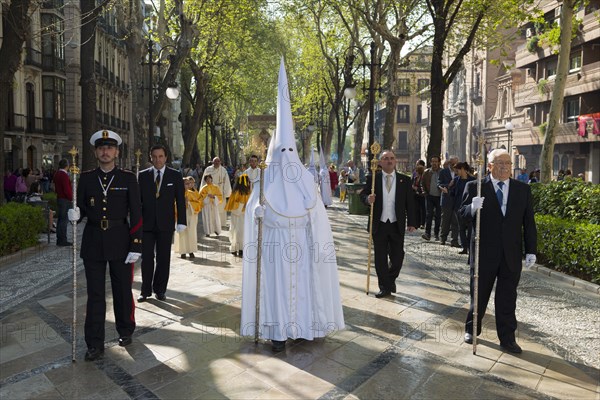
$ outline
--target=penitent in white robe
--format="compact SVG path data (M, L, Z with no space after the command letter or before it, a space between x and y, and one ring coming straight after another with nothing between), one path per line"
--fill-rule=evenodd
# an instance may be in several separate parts
M202 218L203 228L205 235L217 234L218 236L221 232L221 223L220 216L218 199L216 198L212 199L206 196L203 202L202 214Z
M315 206L300 217L286 217L276 213L267 203L263 223L262 268L261 275L259 336L264 339L279 340L302 338L309 340L327 335L333 332L345 328L340 297L335 248L325 208L321 201L317 201ZM255 325L257 230L253 212L258 202L258 190L253 190L246 208L243 272L241 334L245 336L254 335Z

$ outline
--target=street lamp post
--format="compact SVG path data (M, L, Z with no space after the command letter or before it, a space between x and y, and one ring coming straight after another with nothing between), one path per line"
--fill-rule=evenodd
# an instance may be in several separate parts
M149 151L152 146L160 141L160 129L155 127L154 118L154 112L155 100L154 91L155 93L153 70L154 65L158 66L159 80L160 78L160 66L162 65L161 58L162 51L167 48L171 48L175 49L175 47L171 45L167 45L161 48L158 52L158 57L157 61L154 61L154 42L150 38L147 43L148 59L147 63L142 62L142 65L147 64L149 76L148 74L149 83L147 88L148 90L148 131ZM165 93L170 100L176 100L179 96L179 90L175 82L170 82ZM156 129L158 129L158 134L156 134Z
M514 127L511 121L509 121L505 124L505 128L507 132L508 142L508 149L506 149L510 152L511 160L512 162L514 153L512 146L513 132ZM515 162L514 164L513 162L513 177L515 176L515 172L517 167Z
M370 72L369 89L368 87L369 94L368 98L369 106L368 142L368 145L366 150L368 157L368 161L367 165L370 166L374 156L371 147L374 142L375 95L375 74L375 68L380 65L375 62L376 52L376 47L375 42L371 42L370 47L370 62L367 64L364 53L360 52L363 57L363 67L368 66ZM351 85L344 90L344 96L349 100L356 97L356 88ZM366 173L367 175L371 174L370 170L367 166ZM363 90L365 89L363 81Z

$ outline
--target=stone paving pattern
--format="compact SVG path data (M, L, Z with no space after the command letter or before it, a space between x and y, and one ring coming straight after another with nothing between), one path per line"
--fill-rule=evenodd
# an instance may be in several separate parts
M404 398L443 399L600 399L600 316L598 288L571 285L535 271L524 271L520 288L518 311L519 326L518 341L525 352L517 356L501 352L495 332L492 302L489 306L476 356L472 354L472 346L463 343L463 324L468 305L468 267L457 249L421 240L419 232L406 236L406 260L398 281L398 292L392 299L375 299L377 280L372 267L371 295L365 293L367 254L366 216L347 215L346 206L338 203L328 209L336 243L346 329L321 340L288 342L285 352L273 354L269 343L254 344L253 339L240 337L241 260L229 254L227 231L218 239L201 237L196 260L183 260L173 254L167 302L152 300L136 305L137 326L132 346L118 347L107 276L107 346L103 361L84 362L83 327L86 293L82 264L78 261L77 312L77 362L71 362L72 278L71 249L46 245L3 260L0 270L0 399L324 399L400 399ZM141 278L139 264L135 268L134 295L138 296Z

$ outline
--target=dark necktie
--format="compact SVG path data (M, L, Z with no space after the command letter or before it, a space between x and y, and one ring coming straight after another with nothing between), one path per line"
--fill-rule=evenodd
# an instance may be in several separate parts
M157 170L157 175L155 180L156 188L156 197L160 196L159 195L160 181L160 170Z
M498 185L498 190L496 191L496 195L500 206L502 209L503 201L503 193L502 189L504 185L504 182L500 181L497 185Z

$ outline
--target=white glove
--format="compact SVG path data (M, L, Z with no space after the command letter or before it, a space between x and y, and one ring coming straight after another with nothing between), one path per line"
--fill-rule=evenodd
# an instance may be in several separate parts
M135 263L140 257L141 255L141 253L131 252L129 252L125 260L125 264Z
M69 221L74 222L75 222L79 221L80 217L80 211L79 207L75 207L77 208L69 209L68 212L68 217Z
M177 233L181 233L183 231L187 228L187 226L182 224L177 224L176 227L176 231Z
M260 219L264 217L265 211L265 206L257 205L254 210L254 215L256 219Z
M471 205L471 214L474 215L475 215L476 211L482 208L483 207L484 197L473 197Z
M532 268L535 263L537 259L535 254L526 254L525 259L525 265L528 269Z

